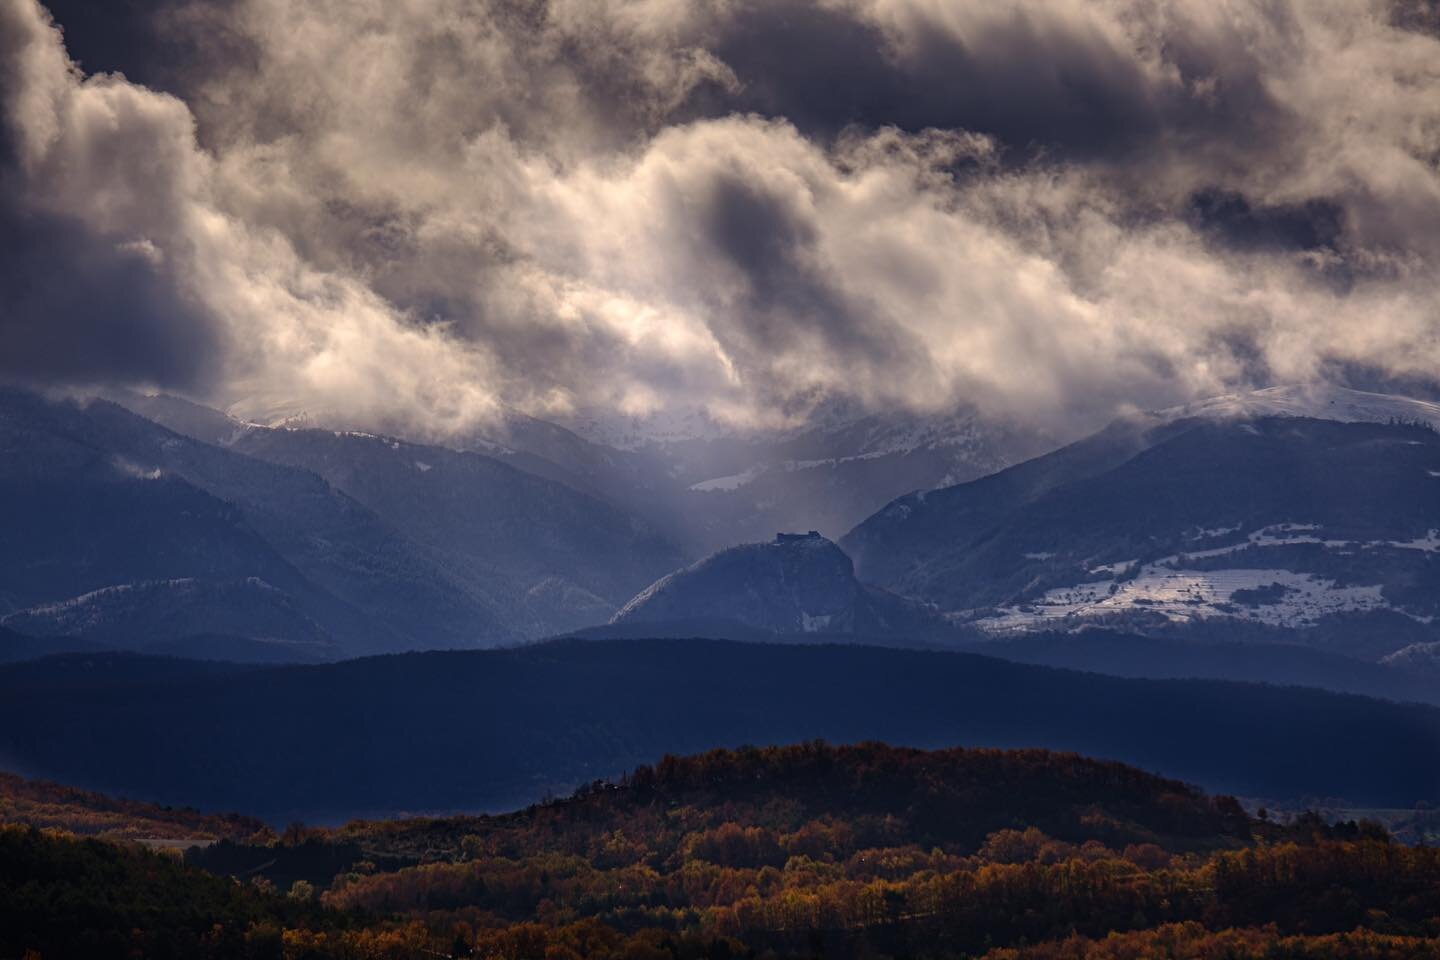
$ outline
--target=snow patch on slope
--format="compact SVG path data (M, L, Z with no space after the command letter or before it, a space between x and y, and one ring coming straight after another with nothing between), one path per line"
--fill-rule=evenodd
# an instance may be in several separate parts
M732 491L740 488L750 483L765 471L764 467L756 466L738 474L714 478L691 485L690 490L699 492Z
M833 618L832 614L814 615L801 611L802 631L808 633L813 633L821 631L828 628Z
M1269 526L1250 533L1244 541L1220 547L1177 554L1154 561L1154 565L1176 567L1189 560L1210 558L1229 555L1251 548L1264 548L1297 545L1319 545L1331 550L1353 552L1369 549L1403 549L1430 552L1440 551L1440 530L1431 529L1426 536L1405 541L1385 540L1363 541L1321 538L1310 533L1319 529L1316 525L1288 523ZM1136 561L1130 561L1093 568L1092 572L1118 572Z
M1055 621L1088 619L1144 610L1178 621L1210 617L1228 617L1280 626L1305 627L1333 614L1391 608L1379 585L1337 586L1335 581L1312 574L1268 567L1241 567L1242 562L1259 559L1253 554L1232 561L1234 566L1218 570L1191 570L1194 561L1233 556L1244 551L1298 545L1316 545L1333 552L1354 553L1371 550L1412 550L1440 554L1440 530L1432 529L1423 537L1405 541L1389 540L1358 541L1321 538L1314 524L1287 523L1265 526L1233 544L1181 553L1143 562L1137 558L1092 566L1088 571L1095 581L1051 589L1036 600L1001 607L996 614L976 622L983 628L1005 631L1055 626ZM1239 528L1199 531L1203 534L1233 535ZM1237 591L1261 591L1257 597L1236 598ZM1026 554L1027 558L1040 559L1041 554Z
M1413 675L1430 676L1440 679L1440 641L1431 641L1412 644L1382 658L1379 663L1395 668L1404 670Z

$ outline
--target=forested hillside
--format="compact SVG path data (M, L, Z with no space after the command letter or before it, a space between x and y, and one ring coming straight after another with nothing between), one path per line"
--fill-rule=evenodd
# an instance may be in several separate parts
M202 842L224 839L262 841L274 839L274 832L257 818L235 814L221 815L205 814L191 808L168 807L121 799L52 782L25 779L14 774L0 773L0 825L17 824L56 829L83 836L93 835L111 839L140 839L153 841Z
M1040 751L949 750L929 753L871 744L848 747L809 744L666 758L614 782L592 784L571 797L503 816L355 823L335 830L292 829L259 844L223 843L188 853L186 863L126 846L15 827L0 828L0 956L70 957L337 958L356 960L443 957L686 960L750 957L970 957L988 960L1131 960L1159 956L1204 960L1266 958L1431 958L1440 950L1440 850L1398 845L1375 824L1249 817L1235 801L1117 764ZM330 872L301 877L291 868L328 860Z

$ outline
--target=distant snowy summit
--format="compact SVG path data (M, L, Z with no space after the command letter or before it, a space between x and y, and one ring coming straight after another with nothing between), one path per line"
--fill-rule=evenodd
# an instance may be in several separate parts
M1156 412L1154 416L1166 422L1198 417L1217 420L1243 420L1270 417L1299 417L1350 423L1426 423L1440 430L1440 403L1402 396L1367 392L1324 384L1295 384L1221 396Z

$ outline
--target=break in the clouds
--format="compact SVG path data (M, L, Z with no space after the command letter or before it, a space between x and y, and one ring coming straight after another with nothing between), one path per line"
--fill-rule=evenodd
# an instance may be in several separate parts
M176 389L259 417L302 409L332 421L435 433L465 428L505 405L542 414L694 408L736 425L792 422L829 397L880 409L944 410L959 405L1060 429L1091 423L1129 405L1161 405L1237 388L1360 372L1373 380L1426 381L1440 368L1440 20L1426 5L1371 2L984 0L172 0L152 5L55 4L61 29L35 0L0 0L0 83L6 132L0 170L0 373L51 383L120 383Z

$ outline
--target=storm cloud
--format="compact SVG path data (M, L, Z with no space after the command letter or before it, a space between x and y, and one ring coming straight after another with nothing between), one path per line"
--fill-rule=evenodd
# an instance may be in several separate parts
M1371 2L980 0L405 0L192 0L106 5L0 0L0 87L5 119L0 236L12 252L0 272L0 373L57 383L169 387L261 419L304 410L325 422L437 435L468 428L506 406L547 416L692 410L737 426L791 424L828 399L922 412L964 406L1061 431L1085 428L1127 407L1165 405L1232 389L1326 378L1433 388L1440 362L1440 24L1426 5Z

